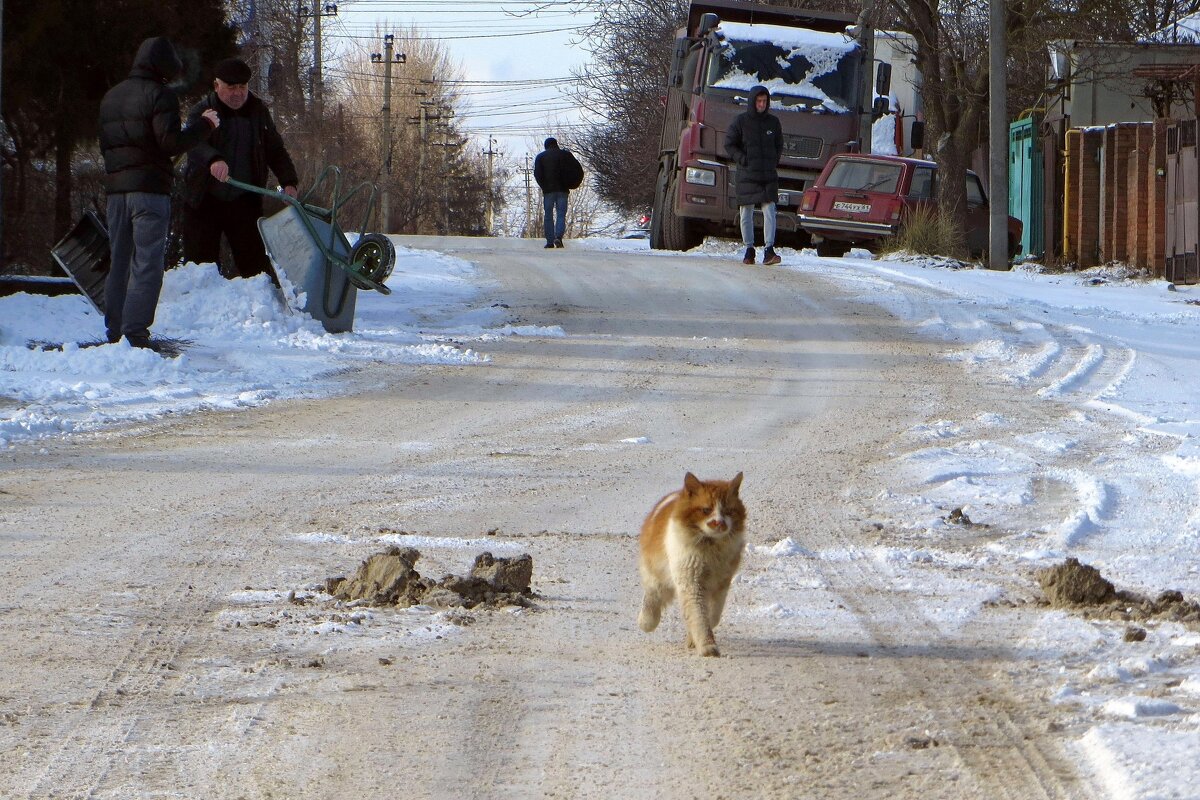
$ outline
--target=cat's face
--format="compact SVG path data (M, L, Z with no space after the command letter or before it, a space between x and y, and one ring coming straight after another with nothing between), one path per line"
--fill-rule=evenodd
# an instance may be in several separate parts
M685 475L684 488L680 496L681 510L679 516L687 526L702 536L715 539L741 532L744 528L745 510L739 495L739 491L743 475L739 472L731 481L701 481L689 472Z

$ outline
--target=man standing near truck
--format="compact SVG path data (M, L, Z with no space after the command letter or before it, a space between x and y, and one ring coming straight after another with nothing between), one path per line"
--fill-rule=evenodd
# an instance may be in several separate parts
M749 109L736 117L726 134L725 149L737 167L735 189L740 216L740 227L745 248L743 264L751 265L755 263L754 235L754 207L761 204L764 223L764 265L778 265L782 260L774 251L776 228L776 202L778 198L778 166L783 153L783 135L780 120L769 112L770 92L764 86L758 85L751 88Z

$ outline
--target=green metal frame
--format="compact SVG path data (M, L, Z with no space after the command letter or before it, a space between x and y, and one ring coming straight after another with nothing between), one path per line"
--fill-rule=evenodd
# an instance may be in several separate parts
M296 209L306 230L327 261L338 266L347 272L352 283L361 289L372 289L386 295L392 293L389 288L365 275L361 264L339 255L334 249L335 236L345 236L337 224L337 216L342 207L363 189L369 188L370 192L360 231L360 240L372 215L378 188L369 182L360 183L343 195L341 191L342 177L340 168L329 164L318 176L308 191L298 198L293 198L280 191L270 190L230 178L225 182L231 186L246 191L278 199ZM326 208L308 202L331 175L333 176L333 189L330 195L330 206ZM311 222L313 216L329 224L329 241L323 241L320 233ZM354 246L350 246L350 253L353 254Z

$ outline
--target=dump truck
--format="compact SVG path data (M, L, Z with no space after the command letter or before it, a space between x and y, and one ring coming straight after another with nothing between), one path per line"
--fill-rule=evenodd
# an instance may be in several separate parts
M855 16L814 10L766 6L742 0L698 0L690 5L686 26L677 31L668 82L650 235L652 249L687 250L699 245L707 234L735 234L739 221L734 189L736 166L724 152L725 133L735 118L748 108L750 88L761 84L772 92L771 112L781 120L785 150L779 168L778 231L802 239L807 236L797 224L797 209L804 191L811 186L833 154L858 150L869 135L872 115L887 111L891 66L883 63L875 75L871 71L874 30L856 23ZM761 213L756 213L756 225L761 228Z

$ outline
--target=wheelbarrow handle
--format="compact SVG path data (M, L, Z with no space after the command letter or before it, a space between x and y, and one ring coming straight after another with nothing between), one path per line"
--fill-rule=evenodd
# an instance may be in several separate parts
M299 208L303 208L303 204L299 200L288 195L281 190L272 190L246 183L230 177L226 179L225 183L235 188L269 197L274 197Z
M292 197L281 190L271 190L228 177L225 183L236 188L280 200L300 211L316 216L326 221L330 221L332 211L322 207L305 203L297 198Z

